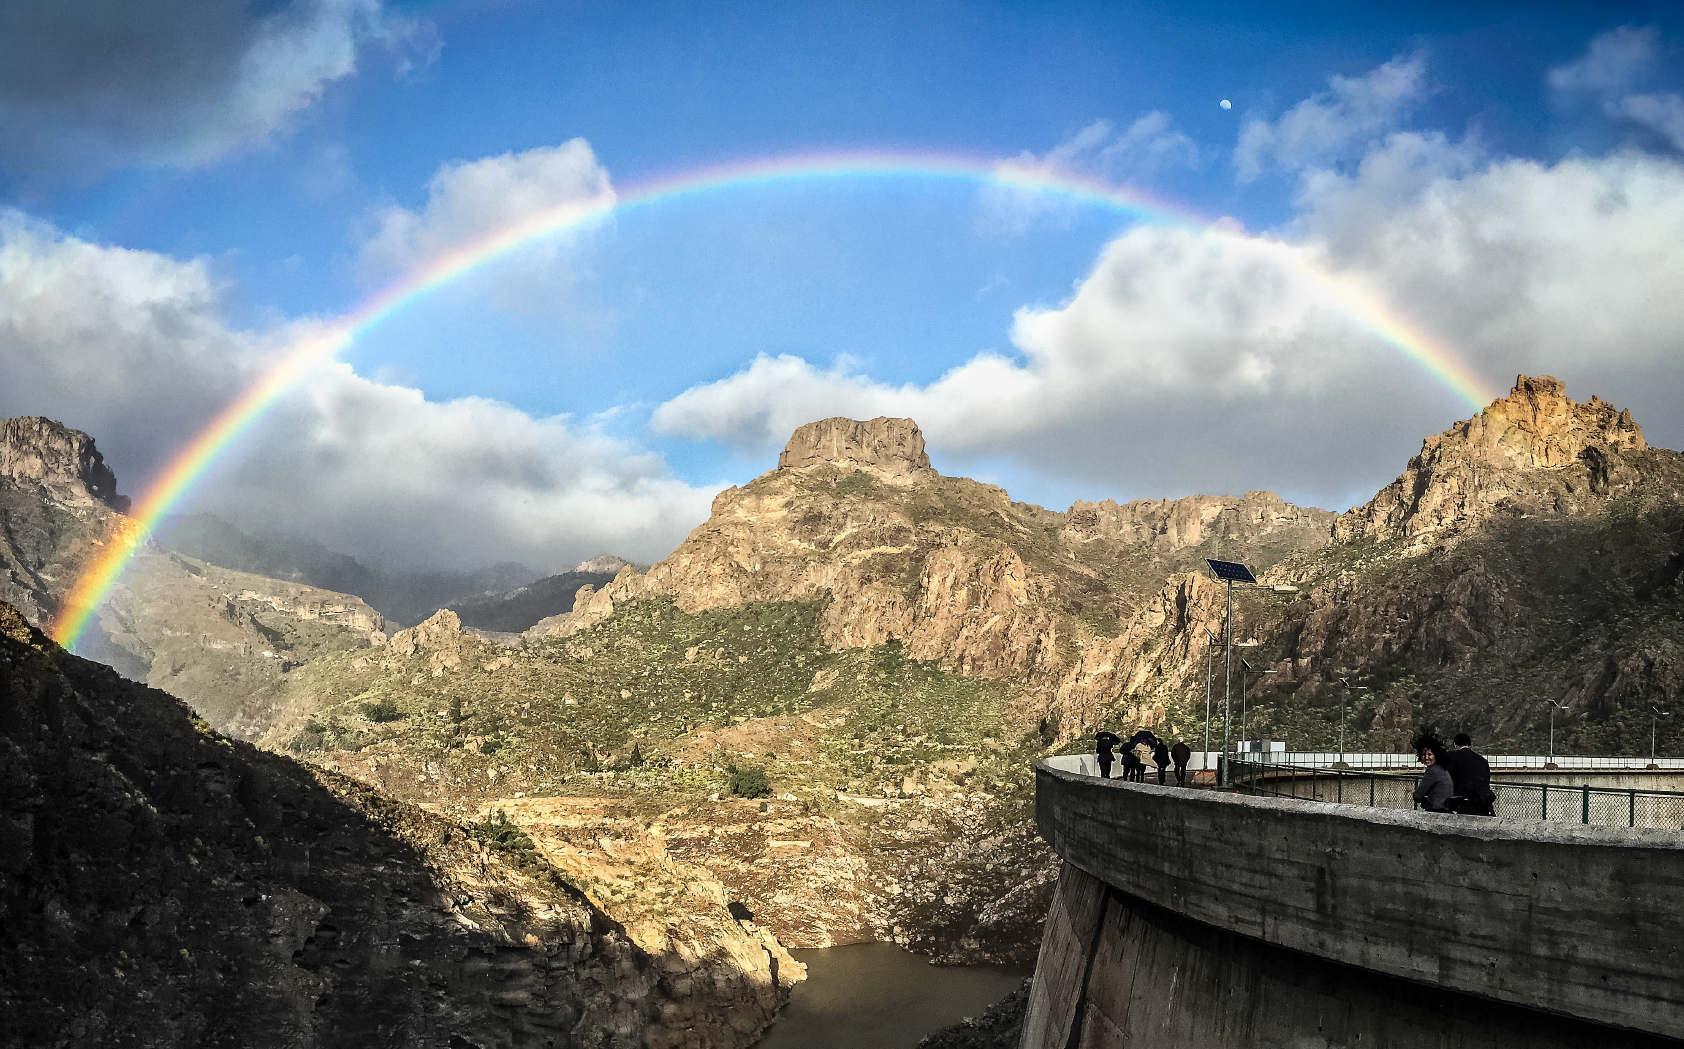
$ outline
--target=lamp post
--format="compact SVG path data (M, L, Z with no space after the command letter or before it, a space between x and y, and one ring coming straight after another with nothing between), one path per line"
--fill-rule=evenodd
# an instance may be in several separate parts
M1241 690L1242 710L1242 745L1246 740L1248 732L1246 716L1246 704L1247 680L1251 674L1268 675L1278 673L1273 670L1258 670L1252 667L1247 660L1242 658L1241 662L1242 672L1242 686Z
M1210 752L1210 722L1212 709L1213 650L1216 638L1213 632L1205 625L1201 623L1201 627L1207 635L1207 695L1204 740L1204 760L1208 762L1208 756Z
M1651 706L1652 717L1651 744L1651 766L1656 766L1656 743L1658 722L1658 718L1671 716L1671 712L1659 710L1657 707Z
M1338 679L1343 687L1341 695L1340 729L1339 744L1339 759L1335 766L1341 768L1349 767L1345 761L1346 702L1352 692L1362 690L1368 690L1367 686L1352 686L1347 677L1342 677Z
M1553 753L1554 721L1556 711L1561 708L1561 704L1555 700L1546 700L1550 708L1549 742L1546 768L1555 768Z

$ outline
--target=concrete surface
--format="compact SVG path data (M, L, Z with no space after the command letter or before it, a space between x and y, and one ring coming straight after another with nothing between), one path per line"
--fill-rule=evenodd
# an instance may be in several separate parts
M1662 1037L1611 1031L1604 1027L1401 980L1326 961L1205 925L1132 897L1067 864L1063 869L1026 1015L1022 1049L1105 1049L1140 1046L1162 1049L1607 1049L1659 1049L1680 1044Z
M1110 885L1132 914L1145 904L1205 928L1391 981L1516 1006L1520 1011L1569 1017L1606 1029L1604 1045L1640 1044L1617 1032L1642 1032L1674 1039L1684 1035L1684 836L1674 833L1504 821L1236 795L1101 780L1041 764L1037 771L1037 818L1041 834L1069 864ZM1093 976L1061 936L1097 953L1090 915L1107 904L1067 898L1050 917L1037 988L1040 1027L1066 1007L1053 988L1077 971ZM1262 1045L1266 1042L1220 1039L1207 1045ZM1505 1046L1510 1043L1476 1039L1454 1044ZM1134 934L1121 929L1112 939L1121 945Z

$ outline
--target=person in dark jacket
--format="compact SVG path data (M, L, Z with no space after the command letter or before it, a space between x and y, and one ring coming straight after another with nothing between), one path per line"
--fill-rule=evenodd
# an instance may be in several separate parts
M1190 746L1183 740L1178 739L1177 743L1170 749L1170 754L1174 764L1177 786L1186 787L1187 768L1192 752Z
M1438 738L1424 733L1414 741L1413 746L1425 770L1412 796L1417 805L1431 812L1450 812L1448 804L1454 793L1454 788L1450 775L1443 762L1449 750Z
M1102 778L1110 779L1111 769L1114 761L1113 748L1121 744L1121 739L1110 731L1101 730L1096 735L1096 756Z
M1168 768L1170 764L1170 747L1160 739L1153 748L1153 761L1156 767L1158 784L1165 785Z
M1493 816L1495 795L1491 788L1490 768L1487 760L1473 749L1469 735L1463 733L1455 735L1453 748L1444 761L1452 779L1454 790L1454 810L1464 814Z
M1139 754L1138 747L1145 746L1150 754L1161 741L1150 730L1142 729L1132 735L1124 746L1125 755L1125 768L1130 779L1136 782L1144 782L1145 764Z

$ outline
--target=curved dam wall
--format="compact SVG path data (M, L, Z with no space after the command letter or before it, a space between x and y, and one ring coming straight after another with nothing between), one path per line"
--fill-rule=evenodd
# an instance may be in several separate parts
M1083 1049L1137 1045L1165 1049L1345 1046L1388 1049L1544 1049L1681 1046L1684 1033L1684 837L1676 833L1519 822L1237 795L1101 780L1043 762L1036 772L1039 832L1066 861L1044 936L1025 1026L1023 1049Z

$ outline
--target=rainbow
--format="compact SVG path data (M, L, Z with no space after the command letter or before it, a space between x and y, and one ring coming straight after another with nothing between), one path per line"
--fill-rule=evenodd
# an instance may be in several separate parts
M766 159L698 169L640 184L619 195L608 193L531 215L482 239L442 255L387 286L348 313L297 341L263 377L211 420L136 500L128 516L119 518L68 594L52 631L57 642L72 650L148 535L212 463L300 379L385 320L438 289L530 243L636 208L721 191L802 180L915 179L1030 191L1156 223L1196 228L1213 237L1242 238L1137 190L1026 165L959 157L870 153L836 153ZM1378 295L1317 265L1305 251L1281 242L1251 236L1300 270L1356 324L1406 354L1477 412L1497 396L1488 384L1450 351L1392 312Z

